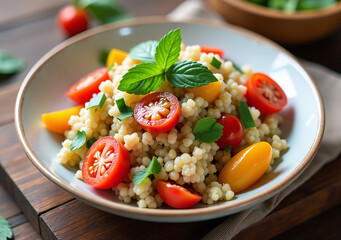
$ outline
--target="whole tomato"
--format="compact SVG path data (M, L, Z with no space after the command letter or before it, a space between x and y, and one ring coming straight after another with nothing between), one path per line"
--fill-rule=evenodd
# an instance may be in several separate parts
M66 35L71 36L75 35L88 29L88 20L86 15L83 9L77 7L72 5L68 5L61 9L58 14L58 24L60 28Z

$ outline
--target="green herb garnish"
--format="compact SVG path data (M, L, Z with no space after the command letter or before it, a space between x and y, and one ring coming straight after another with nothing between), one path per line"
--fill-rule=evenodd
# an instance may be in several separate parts
M214 119L210 117L206 117L201 119L196 123L196 124L193 130L193 133L196 138L197 139L202 142L209 143L215 142L216 141L221 137L223 133L222 129L224 129L222 125L218 123L216 123L216 119Z
M244 74L243 70L239 67L233 62L232 63L233 68L239 72L239 73Z
M282 10L287 12L291 12L303 10L314 10L329 7L333 5L338 1L336 0L246 0L249 2L268 7L273 9Z
M107 58L110 52L110 50L108 49L103 49L100 53L100 57L99 58L100 62L103 66L107 66L106 65Z
M4 51L0 50L0 74L12 74L17 73L24 69L25 67L25 62L23 59L17 58Z
M124 98L123 98L116 100L116 104L120 112L121 113L119 117L116 117L121 121L132 116L133 114L133 109L125 104Z
M117 63L113 63L109 66L108 70L111 71L112 69L116 64Z
M227 153L231 148L232 147L230 143L229 146L228 144L224 151Z
M246 129L256 127L256 125L249 110L247 103L244 101L240 101L239 105L239 109L241 117L241 120L243 124Z
M94 137L93 137L87 141L86 144L88 149L92 148L90 147L98 140Z
M98 107L102 108L106 100L106 97L104 93L101 93L96 96L90 99L89 103L86 109L89 109L94 107Z
M142 181L150 175L153 174L158 174L161 170L161 165L158 161L156 157L154 156L152 159L152 160L148 167L137 172L133 175L133 181L135 185L139 185Z
M155 56L156 48L158 44L158 41L151 41L153 40L149 41L143 42L134 47L130 50L129 55L131 58L139 60L143 62L146 62L155 63L154 56Z
M214 57L213 57L210 64L217 69L220 69L221 65L221 62L217 59Z
M154 53L155 41L150 41L137 45L131 55L136 57L140 60L147 59L147 62L139 64L128 70L128 71L122 78L117 89L132 94L139 95L143 95L153 91L162 85L167 76L167 78L170 83L176 87L191 88L206 85L217 80L209 69L201 64L191 61L187 61L177 62L181 49L181 41L180 29L172 30L162 38L155 48L155 55ZM154 54L154 62L152 57Z
M86 142L86 135L85 131L80 131L78 130L76 135L74 139L72 141L70 148L71 151L81 148Z
M0 240L12 239L11 238L13 237L13 233L11 229L11 227L7 220L4 218L0 216Z

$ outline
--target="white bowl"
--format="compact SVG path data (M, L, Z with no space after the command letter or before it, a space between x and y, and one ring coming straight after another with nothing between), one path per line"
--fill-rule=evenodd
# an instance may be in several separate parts
M172 222L205 220L231 214L243 210L267 199L284 188L300 175L310 162L316 153L323 134L324 124L324 111L320 95L312 79L295 57L282 48L270 41L254 33L233 26L214 24L200 20L188 22L171 22L163 18L147 18L116 24L107 25L93 29L65 41L46 54L33 68L26 77L19 91L15 108L15 123L19 138L28 156L34 165L50 180L71 194L83 201L95 207L118 215L145 220ZM55 158L60 149L63 137L52 133L45 129L41 120L41 114L69 107L74 105L65 95L65 91L79 78L100 66L98 58L99 54L102 49L118 48L127 51L140 42L153 39L157 40L174 28L181 28L181 34L186 45L197 44L219 47L224 49L228 57L239 65L246 64L251 64L254 70L263 72L275 78L288 97L288 105L280 112L284 117L285 121L282 127L284 136L287 140L289 148L273 171L263 176L254 187L243 193L237 195L233 200L212 205L199 204L189 209L172 209L168 208L154 209L140 209L136 205L121 203L110 190L97 190L76 179L73 170L60 165Z

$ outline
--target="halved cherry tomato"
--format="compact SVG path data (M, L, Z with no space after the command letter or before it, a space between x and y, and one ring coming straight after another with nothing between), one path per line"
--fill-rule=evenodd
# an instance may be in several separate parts
M275 113L281 110L287 103L287 98L284 92L281 88L276 82L266 75L262 73L253 73L249 78L245 84L247 88L247 92L245 96L247 98L247 102L249 106L253 106L259 110L261 114L266 115Z
M95 142L88 151L88 152L82 166L82 175L84 182L96 188L103 189L108 189L112 188L122 182L127 175L130 169L130 157L128 152L126 148L113 137L103 137Z
M83 106L83 105L79 106L78 106L58 111L47 113L42 114L42 120L46 128L55 133L62 134L67 130L71 129L71 127L68 123L69 120L72 115L77 115L80 111Z
M174 208L187 208L191 207L197 203L202 199L202 196L189 187L187 186L181 186L171 181L158 180L157 185L157 189L158 193L163 201L168 205Z
M82 78L69 88L66 94L69 97L74 101L80 104L83 104L89 101L92 97L94 93L96 93L100 92L99 87L100 83L110 78L108 76L108 71L106 67L103 67L92 72Z
M221 87L221 83L218 81L214 82L212 82L207 85L202 86L200 87L196 87L189 89L184 89L185 92L193 93L195 97L201 97L206 100L209 104L214 102L219 96Z
M141 126L145 130L152 133L164 133L170 131L178 123L180 115L180 106L176 96L168 92L155 92L147 95L140 100L136 105L134 111L134 116L136 120Z
M265 142L258 142L246 148L239 152L234 156L225 164L218 177L218 181L222 184L224 183L228 183L233 191L237 193L245 190L250 187L259 180L268 168L272 157L272 149L269 143Z
M68 5L60 10L58 14L58 24L60 28L66 35L71 36L75 35L88 29L88 20L84 10L81 9L72 5Z
M243 139L244 131L243 126L241 122L238 118L233 115L223 113L219 119L218 118L217 123L220 123L223 127L223 134L219 140L218 139L217 143L219 147L225 149L230 144L232 148L236 147L240 144Z
M205 46L200 46L201 50L201 52L208 53L212 53L217 54L221 57L219 58L223 58L224 54L224 50L220 48Z

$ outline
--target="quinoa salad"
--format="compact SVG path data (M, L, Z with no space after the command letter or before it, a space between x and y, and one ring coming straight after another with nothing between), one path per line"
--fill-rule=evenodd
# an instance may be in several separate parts
M108 54L105 79L100 81L98 89L84 104L79 106L76 112L71 112L67 122L68 128L64 133L65 137L57 157L60 164L77 168L75 175L80 180L99 188L112 190L119 200L125 203L134 203L140 208L158 208L164 206L179 208L191 207L200 201L205 204L214 204L218 202L231 200L251 186L264 174L271 171L275 162L288 147L286 140L281 138L281 124L284 120L278 112L286 103L285 95L278 85L271 82L265 74L254 73L251 66L245 64L240 68L233 62L224 58L222 49L195 45L186 46L182 41L179 28L170 32L159 41L147 41L132 48L129 53L114 49ZM273 103L274 107L264 107L252 100L251 82L254 74L258 74L258 88L264 90L261 96ZM208 77L191 76L190 80L204 81L199 85L176 85L191 73L192 69L203 69ZM140 73L139 66L152 71L158 71L158 75L152 79L144 77L145 82L127 81ZM247 161L262 161L262 170L255 167L246 168L240 164ZM184 192L192 196L182 202L182 197L175 197L174 191ZM172 53L165 58L160 57L167 49ZM149 50L151 60L140 52ZM189 69L186 76L179 73L183 68ZM111 173L114 184L109 184L107 178ZM161 127L154 123L162 120L166 121ZM238 126L229 131L228 126ZM255 155L245 160L247 154ZM112 147L106 147L108 143L112 143ZM233 138L227 139L229 133ZM107 162L107 158L115 159ZM256 150L261 149L261 155ZM280 101L285 98L284 104ZM154 89L149 87L154 84Z

